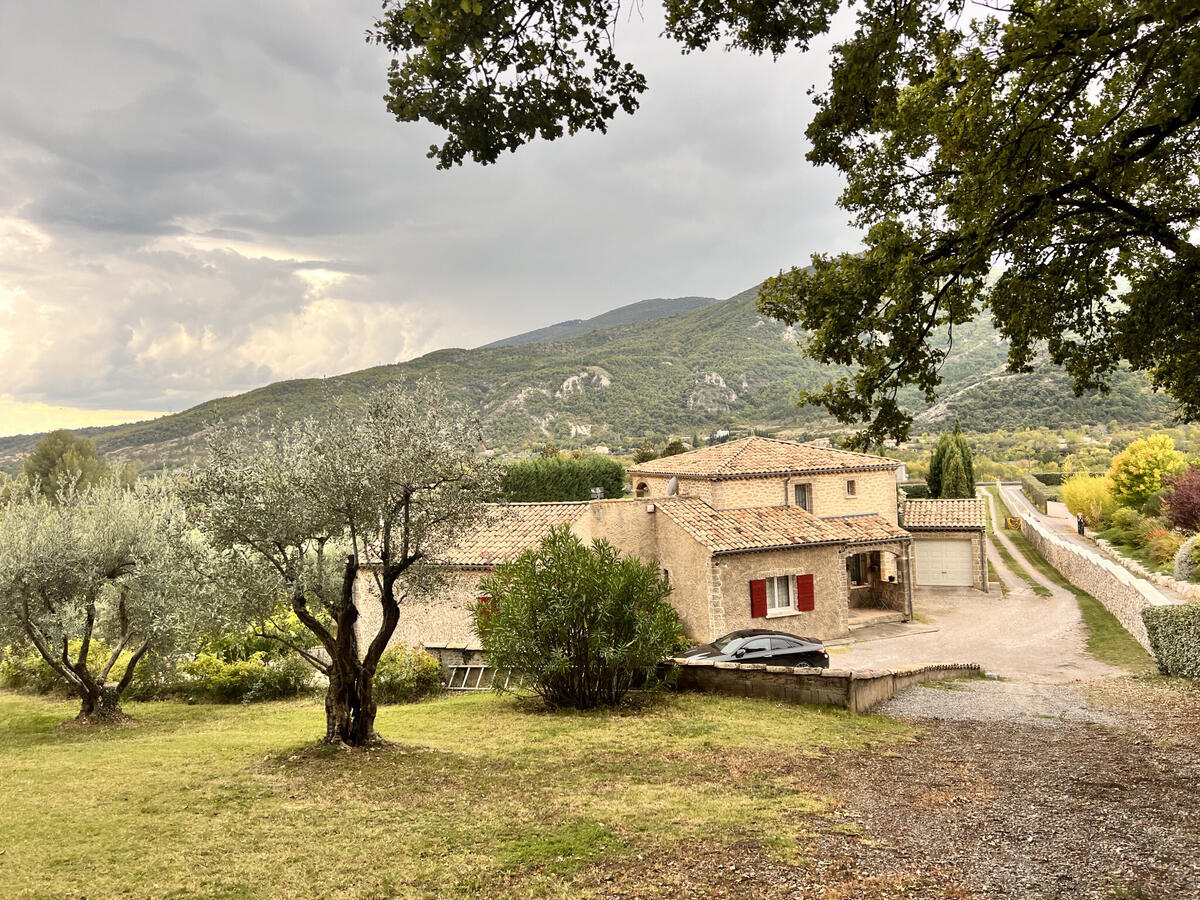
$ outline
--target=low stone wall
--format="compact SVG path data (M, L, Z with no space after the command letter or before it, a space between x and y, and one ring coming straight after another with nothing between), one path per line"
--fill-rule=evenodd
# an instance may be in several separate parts
M1072 584L1090 594L1102 603L1148 652L1152 651L1141 613L1148 606L1172 605L1177 602L1164 595L1151 583L1135 576L1126 569L1097 552L1056 535L1025 512L1019 512L1022 533L1042 556ZM1023 508L1010 488L1002 485L999 490L1011 512Z
M1102 553L1110 559L1128 570L1137 577L1143 578L1155 585L1173 591L1183 599L1192 602L1200 602L1200 584L1180 581L1164 573L1151 571L1140 563L1124 555L1107 540L1096 537L1096 542Z
M919 683L982 674L981 666L973 664L950 664L903 667L891 670L848 670L801 668L755 664L719 662L681 658L668 660L666 664L677 669L676 689L774 700L791 703L835 705L860 713L894 696L903 689Z

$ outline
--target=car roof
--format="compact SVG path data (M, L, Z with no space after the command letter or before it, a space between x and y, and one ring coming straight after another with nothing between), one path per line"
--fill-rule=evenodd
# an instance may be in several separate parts
M722 637L733 639L741 639L758 636L775 636L794 639L810 643L818 644L822 643L819 639L801 636L790 633L777 630L751 628L753 629L743 629L732 632Z

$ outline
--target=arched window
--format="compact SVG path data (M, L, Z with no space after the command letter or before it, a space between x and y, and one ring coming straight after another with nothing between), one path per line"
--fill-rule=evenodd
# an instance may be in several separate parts
M635 489L635 497L640 498L648 497L650 493L648 485L644 482L639 482Z

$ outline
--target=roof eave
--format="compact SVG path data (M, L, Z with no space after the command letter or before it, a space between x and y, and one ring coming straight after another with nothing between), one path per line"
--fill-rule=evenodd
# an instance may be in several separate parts
M663 472L633 469L627 470L630 475L703 479L708 480L729 480L775 476L796 476L883 471L893 471L903 464L898 462L893 464L877 464L848 467L831 467L821 468L768 470L739 473L693 473L674 471Z

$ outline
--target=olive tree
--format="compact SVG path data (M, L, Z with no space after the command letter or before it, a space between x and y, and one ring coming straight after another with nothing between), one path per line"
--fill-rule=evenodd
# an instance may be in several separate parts
M327 742L358 747L376 739L374 681L379 661L397 626L403 601L426 594L437 582L437 566L430 565L463 529L480 521L499 484L496 468L482 451L480 425L436 383L423 382L410 386L395 384L371 393L359 404L337 404L328 418L266 428L256 420L218 427L208 438L209 459L192 470L186 494L203 531L224 559L244 616L267 622L266 634L294 648L329 679L325 702ZM312 637L313 647L299 646L290 635L270 629L268 619L282 596ZM382 608L378 624L368 623L355 604L355 581L360 571L371 572Z
M193 559L195 550L178 497L165 481L144 482L131 489L109 477L81 490L70 483L51 499L30 483L13 492L0 517L0 645L31 645L81 700L79 722L121 720L120 697L132 682L136 668L148 652L168 653L198 629L204 604L196 603ZM109 650L98 659L91 654L100 644Z

